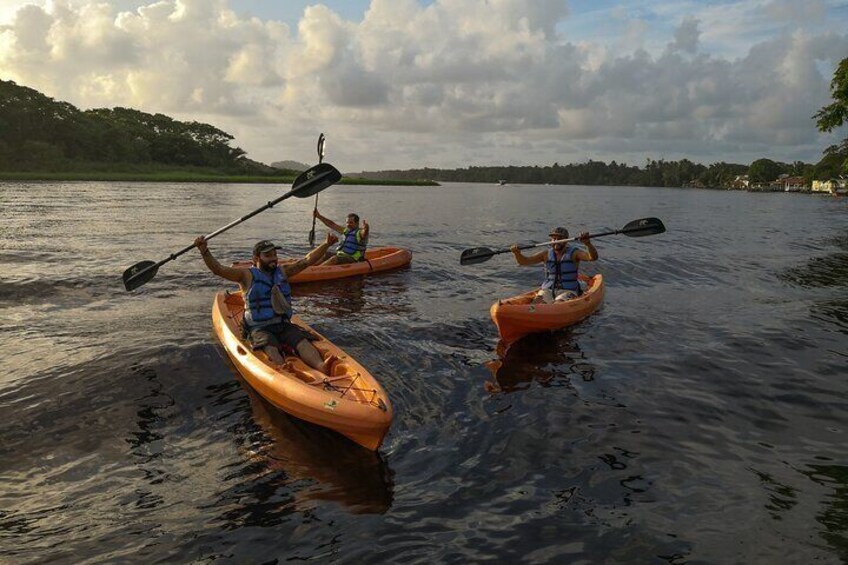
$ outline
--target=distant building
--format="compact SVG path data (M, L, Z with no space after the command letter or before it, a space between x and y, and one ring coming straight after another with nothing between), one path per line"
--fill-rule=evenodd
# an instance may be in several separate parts
M838 192L841 193L848 190L848 178L842 176L837 178L833 178L826 180L812 180L812 192L828 193L833 194Z
M737 175L734 179L730 184L730 188L740 190L746 190L750 188L750 181L748 175Z
M781 181L783 190L787 192L798 192L806 190L809 188L806 183L803 177L795 176L788 176L788 175L780 179Z

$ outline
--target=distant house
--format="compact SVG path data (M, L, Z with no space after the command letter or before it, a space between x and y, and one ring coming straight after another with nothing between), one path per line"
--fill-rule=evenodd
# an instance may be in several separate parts
M787 176L780 178L783 190L787 192L799 192L808 189L808 188L803 177L795 176Z
M730 188L740 190L746 190L750 188L750 181L748 175L737 175L734 179L730 184Z
M832 179L825 180L813 180L812 185L812 192L827 193L835 193L838 188L840 188L840 179Z

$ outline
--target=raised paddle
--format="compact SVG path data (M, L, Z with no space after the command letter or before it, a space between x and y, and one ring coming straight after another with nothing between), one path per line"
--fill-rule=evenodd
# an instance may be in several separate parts
M632 237L643 237L662 233L666 231L662 221L657 218L644 218L629 222L622 229L589 235L590 239L604 236L622 234ZM486 247L477 247L464 250L460 258L460 265L470 265L485 262L495 255L510 252L511 248L493 249ZM571 238L540 243L523 245L518 247L520 250L574 241L580 238Z
M323 163L313 167L302 173L295 179L291 190L275 200L269 202L252 212L205 236L206 241L249 219L267 209L292 196L303 198L311 196L338 182L341 178L341 173L334 167L328 163ZM158 262L148 261L139 262L125 270L123 274L123 282L127 291L131 291L145 284L155 276L159 267L194 248L196 244L192 244L181 250Z
M322 132L319 136L317 146L317 151L319 159L319 164L321 164L323 160L324 152L325 137ZM314 213L313 214L312 227L308 235L310 249L314 247L315 239L315 232L316 218ZM317 193L315 197L314 211L317 211L318 195Z

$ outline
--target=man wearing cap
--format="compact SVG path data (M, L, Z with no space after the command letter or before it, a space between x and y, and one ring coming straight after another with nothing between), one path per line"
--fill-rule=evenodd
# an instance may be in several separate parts
M321 215L316 208L312 215L331 229L341 234L344 238L335 253L328 253L321 265L328 265L352 263L365 260L365 252L367 247L369 231L368 221L363 220L363 228L359 227L359 216L353 212L346 216L346 226L344 227Z
M291 290L288 279L321 259L331 245L339 240L335 235L328 233L325 242L297 261L278 266L277 247L271 241L263 240L253 246L253 266L249 268L224 267L211 254L204 236L196 238L195 243L206 265L214 274L239 284L245 298L244 325L245 334L255 350L263 350L274 364L281 364L285 361L279 349L282 345L292 350L308 365L326 374L336 359L333 355L324 360L309 339L309 335L292 323Z
M583 293L584 288L578 278L578 266L581 261L595 261L598 257L598 252L590 240L588 232L582 232L577 239L586 246L588 252L570 245L565 242L553 244L547 251L541 251L529 257L523 255L517 244L510 247L519 265L525 266L545 263L545 280L534 298L534 303L551 303L576 297ZM565 227L557 227L549 233L552 241L568 239L569 233Z

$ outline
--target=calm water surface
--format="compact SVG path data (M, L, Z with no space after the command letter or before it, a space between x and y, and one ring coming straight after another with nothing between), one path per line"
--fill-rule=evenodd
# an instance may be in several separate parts
M382 449L375 455L330 432L294 420L270 407L241 381L211 333L211 305L214 292L227 284L207 271L194 251L162 267L155 279L134 293L124 292L120 277L124 268L142 259L158 260L284 192L280 186L104 183L0 183L0 563L194 562L249 563L313 560L326 562L727 563L835 563L848 561L848 200L804 195L606 187L448 185L433 188L333 187L320 195L320 211L338 221L354 210L372 224L372 244L412 248L413 265L393 273L296 289L296 307L303 317L377 375L393 401L396 418ZM608 295L600 311L570 331L525 339L496 364L496 330L487 316L491 302L537 286L541 268L519 268L508 255L472 267L459 267L458 256L465 247L545 240L548 228L563 224L573 231L617 228L643 215L661 217L669 232L645 239L614 237L596 240L602 260L586 269L604 273ZM256 239L273 238L291 255L306 253L312 200L291 200L212 240L210 247L222 262L243 259Z

